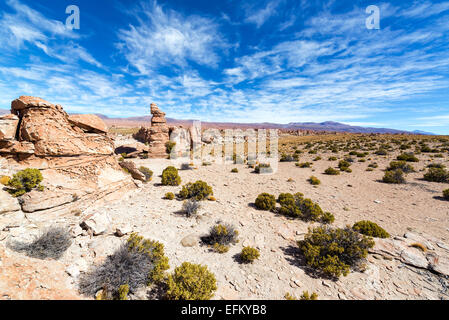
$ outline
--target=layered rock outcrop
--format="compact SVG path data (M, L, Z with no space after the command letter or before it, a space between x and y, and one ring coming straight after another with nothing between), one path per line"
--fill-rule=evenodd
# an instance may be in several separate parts
M107 127L99 117L94 115L83 115L69 116L60 105L54 105L40 98L26 96L22 96L12 102L10 115L0 117L0 175L11 175L20 170L27 168L36 168L41 170L44 178L43 184L46 189L42 192L32 192L19 199L23 210L27 212L32 212L65 206L87 207L100 199L112 199L120 197L121 193L136 187L131 177L120 168L114 154L114 141L107 133Z
M149 148L148 149L149 157L154 158L164 158L168 156L166 149L166 144L169 140L169 128L165 117L165 113L161 111L155 103L151 103L151 115L152 113L151 127L141 127L139 131L134 136L135 139L148 144Z

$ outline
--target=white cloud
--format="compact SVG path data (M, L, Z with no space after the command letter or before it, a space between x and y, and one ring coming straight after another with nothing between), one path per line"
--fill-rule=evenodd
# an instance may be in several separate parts
M255 24L257 28L260 28L271 16L275 15L276 11L276 9L279 5L278 1L271 1L273 2L268 2L266 6L263 8L256 10L248 10L246 14L245 22Z
M217 50L227 46L221 35L217 24L211 19L199 16L184 16L174 10L165 10L154 1L149 5L142 4L143 17L139 16L137 25L130 25L128 29L121 29L118 34L121 43L119 45L128 61L133 66L142 74L147 74L161 66L175 65L179 67L186 67L191 62L212 67L216 67L220 59Z

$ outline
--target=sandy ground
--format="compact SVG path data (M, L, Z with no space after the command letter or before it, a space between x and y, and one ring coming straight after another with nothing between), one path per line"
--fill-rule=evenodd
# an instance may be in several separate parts
M166 192L179 192L181 187L161 186L159 176L164 168L171 164L170 160L139 159L135 161L137 165L144 165L154 171L153 180L129 198L97 210L107 211L113 218L114 224L128 226L145 237L161 241L165 246L172 269L185 261L205 264L216 274L219 287L215 299L282 299L286 291L298 296L305 290L318 292L320 299L440 299L446 287L440 284L438 277L427 271L411 268L399 262L369 257L367 270L363 273L354 272L336 282L312 278L298 262L295 240L301 240L311 224L298 220L292 220L269 212L257 210L251 206L259 193L266 192L276 195L282 192L301 192L319 204L323 210L332 212L335 216L334 226L342 227L360 220L367 219L378 223L394 236L412 230L432 236L447 244L449 235L449 202L440 199L442 191L449 185L423 181L421 169L428 165L427 159L412 165L419 171L406 176L408 183L403 185L382 184L383 170L396 156L392 154L387 157L376 156L372 157L380 166L372 172L365 171L370 161L352 164L353 173L343 173L337 177L322 174L327 167L337 165L338 161L327 161L328 157L335 154L320 154L324 159L313 163L313 168L297 168L293 162L280 163L277 172L271 175L258 175L245 165L221 165L201 166L196 170L179 170L183 184L201 179L212 186L217 201L204 201L197 217L188 218L179 213L183 202L176 200L171 201L162 199ZM180 240L189 235L203 236L217 220L234 224L240 232L240 241L224 254L214 253L207 246L183 247ZM235 258L244 245L252 245L260 249L261 255L259 260L249 265L239 264ZM321 180L321 185L314 187L307 180L312 174ZM299 161L311 161L318 155L303 155ZM239 169L238 173L229 172L235 167ZM294 182L286 182L291 177ZM421 158L428 159L424 154Z

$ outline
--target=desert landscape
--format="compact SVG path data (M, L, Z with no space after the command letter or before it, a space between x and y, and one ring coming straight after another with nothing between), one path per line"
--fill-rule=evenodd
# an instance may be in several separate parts
M197 289L184 285L183 290L194 290L193 299L257 300L306 299L334 300L413 299L447 300L449 283L448 194L449 137L405 134L378 134L310 133L298 135L276 129L279 156L274 170L263 172L269 165L243 153L218 163L181 158L195 146L203 150L213 145L224 151L223 140L196 131L195 127L167 126L164 112L155 104L150 105L151 122L140 128L110 128L96 115L68 115L62 108L40 98L23 96L11 102L11 114L0 117L0 173L2 185L0 208L0 293L1 299L110 299L119 297L129 299L188 299L184 292L173 293L174 270L185 262L206 267L215 279L212 287ZM360 221L372 221L382 232L367 227L354 232L351 237L373 241L348 269L331 270L312 264L300 244L314 228L357 230L353 226ZM132 273L107 281L98 274L119 273L113 259L125 244L145 239L162 246L163 263L153 257L152 261L159 274L154 279L144 275L144 286ZM211 243L211 231L217 224L239 232L221 241L218 233ZM286 194L295 197L302 193L290 207ZM243 144L247 152L251 137L234 145ZM121 285L130 284L124 296L120 295ZM244 254L244 248L251 248L248 260ZM29 170L41 172L42 180Z

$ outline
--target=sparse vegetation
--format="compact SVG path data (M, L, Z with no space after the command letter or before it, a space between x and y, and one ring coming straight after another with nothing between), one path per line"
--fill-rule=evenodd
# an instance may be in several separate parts
M241 260L246 263L251 263L260 257L260 253L258 249L247 246L243 248L240 255Z
M322 183L321 182L317 177L313 176L312 176L307 180L311 183L310 184L314 185L318 185Z
M169 200L173 200L175 197L174 193L171 192L167 192L164 197L165 199Z
M162 185L171 186L176 186L180 185L181 181L181 179L176 168L172 166L169 166L163 170L162 175L162 179L161 181Z
M379 238L386 238L390 237L389 233L377 224L371 221L365 220L361 221L359 221L354 224L352 228L354 230L364 235Z
M447 200L449 200L449 189L445 189L444 191L443 189L443 198Z
M386 171L382 180L384 183L401 184L406 182L403 171L400 169L396 169L394 170L388 170Z
M259 194L255 201L255 206L260 210L265 210L270 211L274 209L276 205L276 200L275 196L268 193L261 193L263 194Z
M442 183L449 182L449 171L443 168L434 168L432 167L428 169L428 172L424 174L424 180L432 182L440 182Z
M182 187L182 189L180 192L179 196L183 199L187 199L194 198L199 201L207 199L208 197L213 195L213 191L211 186L209 186L206 182L199 180L193 183L188 183Z
M171 154L172 151L176 145L176 142L171 141L167 141L169 142L166 142L165 146L166 148L166 152L169 154Z
M72 242L72 238L68 230L64 228L58 227L51 227L46 230L40 236L30 243L22 243L14 242L9 245L12 250L25 253L26 255L30 257L44 260L49 258L56 260L60 259L67 249L71 246Z
M341 172L331 167L328 167L325 171L324 173L328 175L339 175L340 173Z
M201 205L194 197L193 199L191 199L184 201L182 209L185 213L187 217L189 217L197 213Z
M190 262L184 262L181 266L177 267L172 274L169 275L167 282L167 298L171 300L210 300L213 296L214 292L217 288L215 275L209 271L207 267L202 265L189 263Z
M22 170L13 175L12 179L8 180L8 188L7 190L12 196L17 197L21 196L28 192L32 191L34 189L41 191L43 191L43 186L39 184L43 181L43 177L41 173L38 169L27 168L27 169Z
M232 225L219 222L211 228L208 235L201 238L202 242L209 245L213 247L216 252L223 253L228 251L230 245L238 242L238 232Z
M145 182L151 181L153 174L153 170L152 172L149 168L142 166L138 169L143 175L144 173L145 178Z
M374 246L374 241L370 238L355 231L348 227L344 228L337 228L335 229L324 226L309 229L309 231L305 236L304 240L298 241L298 245L306 260L307 265L313 268L318 272L326 276L337 278L342 275L346 276L352 269L356 269L360 267L362 259L366 257L368 253L368 249Z

